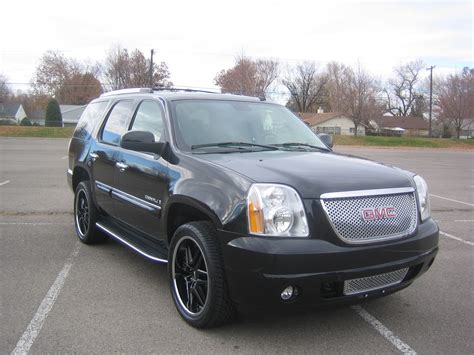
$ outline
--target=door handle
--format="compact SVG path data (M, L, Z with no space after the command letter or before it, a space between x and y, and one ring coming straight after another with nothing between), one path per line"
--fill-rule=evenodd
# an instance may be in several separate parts
M90 156L92 161L95 161L99 156L97 153L93 152L88 155Z
M122 162L118 162L115 164L118 169L119 167L120 172L121 172L125 171L128 167L128 165Z

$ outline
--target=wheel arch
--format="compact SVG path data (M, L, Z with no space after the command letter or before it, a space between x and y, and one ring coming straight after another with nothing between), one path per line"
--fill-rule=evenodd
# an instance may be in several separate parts
M183 224L194 221L210 221L216 229L222 228L222 224L218 216L207 206L201 202L186 196L175 195L169 200L163 213L164 227L164 232L167 237L168 244L170 243L172 236L178 227Z
M90 180L90 176L87 170L84 168L80 166L76 166L73 171L72 181L72 185L73 191L75 191L79 183L86 180Z

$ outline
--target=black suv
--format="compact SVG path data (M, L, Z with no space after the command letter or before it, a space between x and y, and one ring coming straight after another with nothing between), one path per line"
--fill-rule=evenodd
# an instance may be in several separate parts
M358 158L334 153L327 135L317 135L286 107L251 97L173 90L131 89L107 93L90 103L80 119L69 147L68 181L74 192L74 218L77 235L86 244L100 242L107 236L114 238L148 258L168 265L171 293L177 310L188 323L196 327L216 326L230 320L236 308L243 306L290 307L352 302L385 295L405 288L430 267L438 250L438 226L431 218L427 186L421 177L407 171Z

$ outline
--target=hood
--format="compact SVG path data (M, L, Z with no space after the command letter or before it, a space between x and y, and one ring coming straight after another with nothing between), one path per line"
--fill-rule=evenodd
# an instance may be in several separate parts
M329 152L265 151L261 152L220 154L201 154L199 158L232 170L247 177L255 182L268 183L277 183L291 186L299 192L302 198L319 198L321 194L331 192L407 187L412 187L411 173L398 168L385 165L361 158Z

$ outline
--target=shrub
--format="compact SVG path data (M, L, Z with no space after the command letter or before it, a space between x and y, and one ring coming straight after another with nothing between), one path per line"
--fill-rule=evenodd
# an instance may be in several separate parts
M13 120L7 119L0 119L0 126L5 126L16 125L16 124Z
M28 117L26 117L22 119L20 125L23 126L32 126L32 124Z
M55 99L50 99L47 104L46 113L45 126L52 127L61 127L63 126L62 117L58 101Z

